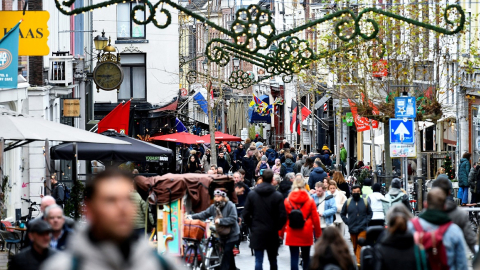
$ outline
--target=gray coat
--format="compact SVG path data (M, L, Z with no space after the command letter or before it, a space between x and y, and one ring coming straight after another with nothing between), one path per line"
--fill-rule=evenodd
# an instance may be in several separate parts
M468 212L463 210L459 209L453 200L447 199L446 204L446 211L452 222L459 226L463 233L466 242L469 248L474 254L476 253L474 247L476 244L476 236L474 232L471 228L471 225L469 221L469 217Z
M226 242L233 242L238 240L240 232L239 226L237 222L237 211L235 205L229 200L222 210L222 214L223 218L220 219L219 225L228 226L232 226L230 234L225 238L227 238ZM199 219L203 220L207 219L211 217L215 218L216 214L216 208L213 203L209 208L197 214L192 215L192 219Z
M131 242L129 261L126 263L120 250L117 245L111 242L105 242L93 243L88 236L89 227L87 226L81 229L71 237L64 252L60 252L50 258L42 265L41 270L68 270L73 269L72 265L76 257L78 264L78 270L134 270L138 269L147 270L163 270L160 261L155 253L157 251L153 250L145 239L139 239ZM174 262L168 262L171 269L179 269ZM168 260L165 256L163 260Z

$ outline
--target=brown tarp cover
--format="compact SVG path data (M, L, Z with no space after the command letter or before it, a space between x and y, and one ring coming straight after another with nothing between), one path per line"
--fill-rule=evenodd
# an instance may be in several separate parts
M226 188L228 196L232 202L237 203L237 197L234 188L234 183L231 177L224 175L190 174L166 174L162 176L147 177L143 176L136 176L135 181L138 188L142 191L148 192L148 202L151 204L168 204L168 203L182 198L187 191L192 203L192 210L197 213L202 211L208 208L213 192L217 188Z

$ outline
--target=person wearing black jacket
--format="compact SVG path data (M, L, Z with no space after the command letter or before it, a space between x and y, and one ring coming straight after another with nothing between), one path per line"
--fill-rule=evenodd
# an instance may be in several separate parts
M262 269L264 254L266 249L270 265L270 270L278 270L277 259L276 260L279 244L279 239L278 232L285 225L287 218L284 202L284 197L271 185L273 178L273 170L267 169L262 173L263 182L257 186L254 190L250 192L247 198L243 212L243 218L245 222L250 229L250 247L255 250L255 269Z
M220 152L217 161L217 166L223 168L223 173L226 174L227 174L230 168L229 164L228 163L227 159L225 159L225 155L224 152Z
M236 150L233 151L233 157L234 169L237 170L241 168L241 163L243 158L246 154L243 144L239 144Z
M247 153L242 159L242 164L243 168L245 171L245 177L244 181L250 188L255 182L255 178L254 180L256 165L256 160L253 156L253 152L251 149L247 149Z

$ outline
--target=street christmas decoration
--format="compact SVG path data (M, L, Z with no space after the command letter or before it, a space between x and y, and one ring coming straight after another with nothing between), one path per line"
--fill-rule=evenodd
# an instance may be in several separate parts
M225 29L204 17L170 0L155 1L143 0L136 1L142 5L136 5L132 10L131 15L134 22L138 24L146 24L151 23L161 29L168 27L172 22L171 13L164 7L166 5L178 10L184 15L189 16L230 37L230 40L226 39L214 38L207 44L205 53L209 60L221 66L227 65L233 57L251 63L268 71L271 75L262 77L257 80L245 80L242 73L231 74L230 79L225 84L237 89L246 88L260 80L266 79L276 75L281 75L284 82L291 82L294 74L306 69L314 62L330 56L334 53L347 50L362 42L375 40L379 34L380 27L377 21L378 17L382 20L395 20L416 27L428 29L444 35L453 35L463 30L465 23L465 14L460 5L447 5L443 14L445 28L402 16L382 9L372 8L366 8L357 13L349 9L345 9L333 12L321 18L311 21L287 31L277 34L270 11L254 5L237 10L235 18L229 29ZM314 51L308 41L293 36L303 31L309 31L328 21L333 21L335 37L346 43L334 49L318 52ZM65 15L75 15L116 4L124 2L124 0L112 0L77 8L70 8L76 0L55 0L56 8ZM145 20L141 20L136 17L137 12L144 12L148 15ZM197 74L190 74L188 82L196 80ZM156 17L160 15L164 19L161 23Z

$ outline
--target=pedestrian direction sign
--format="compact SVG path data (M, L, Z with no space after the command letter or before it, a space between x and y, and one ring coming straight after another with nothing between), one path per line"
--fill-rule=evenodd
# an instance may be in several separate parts
M413 119L408 119L404 118L406 119L390 119L390 143L393 144L414 144L415 133L414 132L414 123Z
M415 97L396 97L395 100L395 117L398 118L415 118L416 116L416 101Z

